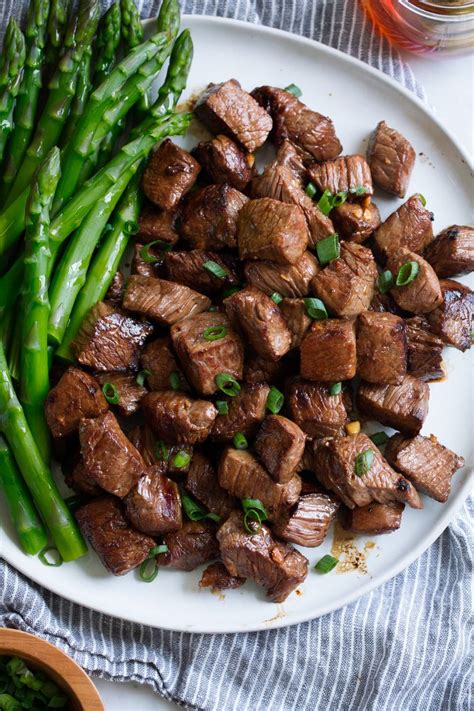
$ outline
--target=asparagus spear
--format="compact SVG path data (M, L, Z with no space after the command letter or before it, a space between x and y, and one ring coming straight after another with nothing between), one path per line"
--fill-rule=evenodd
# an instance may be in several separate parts
M19 91L22 79L22 72L25 59L25 42L24 37L15 19L11 17L8 24L5 36L0 74L0 162L3 158L6 144L13 127L13 112L15 101Z
M134 0L120 0L121 5L122 23L121 27L123 39L125 44L128 48L132 48L143 42L144 34L139 12Z
M48 40L46 47L45 58L45 76L48 78L56 66L60 57L67 25L69 0L50 0L50 8L47 26Z
M36 555L47 545L47 538L45 530L39 518L30 495L4 437L0 434L0 486L3 491L12 521L24 552L31 555Z
M121 18L121 12L119 2L114 2L102 18L99 24L97 42L97 53L94 77L94 87L99 86L106 79L112 68L115 62L116 52L120 42Z
M6 315L10 312L14 305L18 295L18 285L21 283L23 275L23 258L16 260L8 272L0 278L0 321L3 321Z
M72 102L68 119L66 124L61 134L60 143L62 148L67 147L70 141L79 120L83 113L89 97L92 87L91 75L92 53L92 47L85 50L78 68L78 77L76 85L76 92Z

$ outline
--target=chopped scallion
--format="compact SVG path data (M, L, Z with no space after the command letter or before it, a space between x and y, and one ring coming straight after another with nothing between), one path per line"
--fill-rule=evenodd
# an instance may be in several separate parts
M395 283L393 275L390 270L386 270L380 274L378 278L378 286L380 293L384 294L388 292L393 287Z
M139 570L139 574L140 578L143 582L150 583L154 581L158 574L159 567L154 557L152 556L145 559L140 566Z
M316 243L316 248L317 256L321 266L324 266L340 256L340 246L338 234L333 234Z
M267 409L274 414L277 414L282 409L284 402L284 396L282 392L276 388L277 387L272 386L267 397L266 406Z
M368 192L367 188L363 185L359 185L354 188L352 188L348 191L352 194L359 196L363 195Z
M163 461L167 461L169 457L169 453L168 449L166 445L162 440L158 440L155 445L155 454L158 460Z
M208 519L218 522L220 521L220 516L216 514L208 512L206 509L182 489L181 488L180 493L182 506L185 514L191 521L198 521Z
M45 565L49 567L60 567L64 562L62 557L60 553L56 547L51 545L45 547L39 552L38 557L41 562Z
M325 306L323 302L319 299L310 297L304 299L304 302L307 315L311 318L315 320L320 320L328 318L328 314Z
M320 198L318 202L318 206L321 211L324 215L329 215L333 207L333 198L332 194L329 190L325 190Z
M147 263L155 263L161 260L161 254L154 254L151 250L155 248L161 252L166 252L171 250L172 245L162 240L156 240L143 246L140 250L139 254L141 259Z
M335 396L340 394L342 390L342 384L341 382L337 382L330 385L329 390L331 396Z
M144 369L138 372L136 379L136 383L140 386L144 386L145 380L145 379L151 375L150 371L146 369Z
M305 189L306 194L311 198L313 199L317 193L317 189L314 183L310 181L307 185Z
M373 463L374 457L374 451L369 448L364 451L358 454L355 460L355 474L360 477L366 475L369 471Z
M123 227L125 234L126 234L131 236L137 234L139 231L139 226L136 222L132 221L128 221L124 223L124 229Z
M345 203L346 202L348 193L343 191L342 191L340 192L339 192L333 197L332 202L332 206L333 208L338 207Z
M288 92L293 94L294 96L298 98L302 96L302 91L298 86L293 83L289 85L283 89Z
M191 460L191 454L183 450L181 450L175 455L172 460L173 466L178 469L182 469L186 468L189 464Z
M228 401L219 400L217 401L216 402L216 407L220 415L227 415L229 412L229 406L227 402Z
M421 201L423 206L426 207L427 202L425 196L423 194L419 193L418 192L418 196L420 200Z
M225 394L231 397L234 397L240 393L241 387L237 380L231 375L226 373L220 373L215 376L215 382L218 388Z
M386 444L389 439L388 435L383 431L379 431L370 435L369 436L372 441L375 445L380 446Z
M278 305L279 304L283 301L283 297L277 292L273 292L270 298L274 301L274 303Z
M321 558L315 566L316 571L322 574L326 574L333 570L338 564L338 559L328 554Z
M212 341L219 340L223 338L227 335L227 330L225 326L221 325L222 326L213 326L209 327L203 332L202 337L207 341Z
M248 443L247 439L243 433L238 432L234 435L233 439L233 443L236 449L243 450L248 448Z
M105 382L102 387L102 391L106 400L110 404L114 405L119 403L120 399L119 391L114 384L109 382Z
M170 385L173 390L179 390L181 387L181 379L180 374L176 371L175 371L170 374Z
M260 500L246 498L241 501L244 514L244 526L248 533L253 534L257 533L261 529L261 525L263 521L267 520L268 516L266 509Z
M228 271L221 266L221 265L216 262L212 260L209 260L203 263L203 268L207 270L211 274L216 277L220 279L224 279L228 275Z
M412 282L417 276L419 272L419 263L416 261L409 261L402 265L399 270L395 282L396 286L400 287L405 286Z

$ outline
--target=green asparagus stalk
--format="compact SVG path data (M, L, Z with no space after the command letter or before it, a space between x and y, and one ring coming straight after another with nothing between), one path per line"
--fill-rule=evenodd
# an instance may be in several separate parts
M11 17L8 24L5 36L0 71L0 162L4 156L6 144L13 128L13 111L16 98L18 94L23 76L22 72L25 59L25 42L24 37L15 19Z
M91 75L92 53L92 47L85 50L78 69L78 77L76 85L76 92L72 102L68 119L60 138L60 144L63 149L68 146L77 124L83 113L89 97L92 87Z
M45 72L46 78L50 77L59 60L62 51L68 20L69 0L51 0L47 28L48 38L45 55Z
M21 358L21 351L22 345L21 340L22 336L21 331L21 323L19 317L12 325L11 329L9 349L8 352L8 365L12 379L16 382L19 382L20 378ZM21 311L21 307L22 301L20 296L19 298L20 313Z
M0 278L0 323L4 319L7 314L12 310L18 296L18 288L22 281L23 275L23 258L16 260L8 272Z
M121 12L119 2L114 2L102 18L99 24L97 42L97 53L94 77L94 87L97 87L105 81L115 63L116 52L120 43L121 19Z
M120 0L121 7L122 21L121 27L122 35L125 44L128 48L132 48L143 42L144 34L139 12L134 0Z
M193 57L193 44L190 31L186 29L180 35L173 46L166 78L159 90L156 102L152 106L149 111L149 121L153 122L173 112L176 107L180 97L186 86Z

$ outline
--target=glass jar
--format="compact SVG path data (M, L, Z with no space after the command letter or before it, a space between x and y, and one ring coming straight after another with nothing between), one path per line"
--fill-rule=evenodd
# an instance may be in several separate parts
M362 0L363 5L375 24L391 41L407 51L434 57L466 54L474 49L474 0Z

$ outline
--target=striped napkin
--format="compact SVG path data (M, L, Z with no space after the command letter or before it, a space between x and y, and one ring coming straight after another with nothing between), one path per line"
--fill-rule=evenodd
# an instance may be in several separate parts
M427 552L401 575L349 606L311 622L284 629L234 635L209 635L178 633L153 629L103 615L73 604L30 582L7 564L0 561L0 624L32 632L63 649L91 674L118 681L135 681L151 685L159 694L192 709L211 711L283 711L323 709L349 711L466 711L473 708L470 699L469 621L471 608L473 508L466 508ZM188 0L182 4L186 13L216 14L280 28L304 35L343 50L391 75L420 96L424 96L411 71L385 39L380 38L354 0ZM0 26L3 30L10 14L19 15L25 4L22 0L0 0ZM156 16L157 0L144 0L139 4L143 17Z

